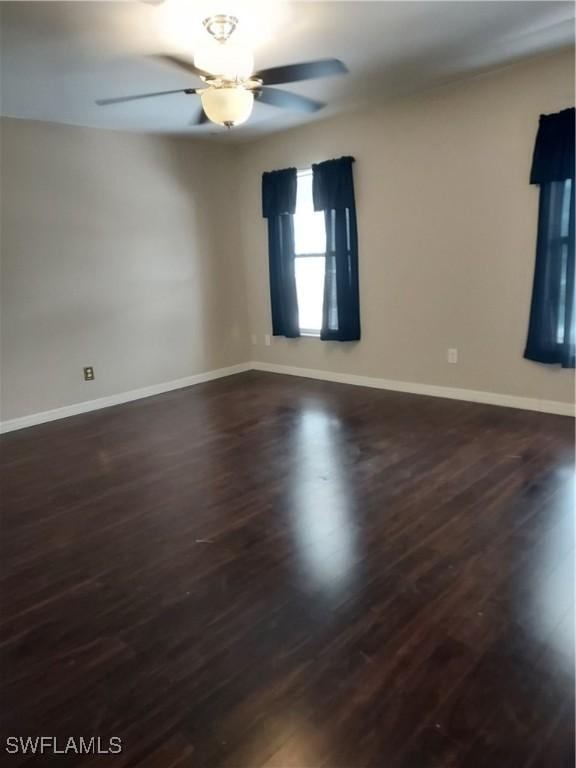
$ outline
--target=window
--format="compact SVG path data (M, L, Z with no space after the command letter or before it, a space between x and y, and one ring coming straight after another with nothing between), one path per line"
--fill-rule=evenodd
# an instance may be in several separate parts
M295 249L295 270L299 317L300 334L319 336L322 325L326 244L324 212L314 212L312 188L312 169L297 172L297 200L294 221Z
M566 336L574 338L575 332L573 327L567 334L566 321L567 309L566 305L567 299L567 271L570 245L569 234L569 226L572 190L572 180L568 179L554 185L554 192L562 197L560 205L561 210L559 231L556 245L556 251L560 260L560 280L558 302L558 309L556 333L556 340L558 344L563 344ZM576 323L576 317L572 316L572 323Z
M536 362L568 368L576 368L576 354L575 207L576 181L574 173L574 141L576 112L573 107L553 114L541 115L533 156L529 183L539 185L538 231L528 334L523 357Z
M573 179L547 182L540 185L540 202L536 265L528 341L525 357L550 364L560 364L566 367L574 368L576 343L576 287L574 279L574 226Z

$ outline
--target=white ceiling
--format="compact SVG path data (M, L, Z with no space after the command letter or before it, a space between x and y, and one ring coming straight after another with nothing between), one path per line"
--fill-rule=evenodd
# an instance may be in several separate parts
M525 57L550 51L574 43L574 3L549 1L391 2L375 1L275 2L271 0L167 0L159 5L143 2L70 1L66 2L2 2L0 8L2 25L0 112L6 116L114 129L173 133L241 140L475 74ZM149 55L158 52L179 52L190 56L203 33L201 19L209 10L236 11L253 36L257 68L327 57L341 58L349 67L350 75L289 86L291 90L327 102L327 107L312 117L257 104L250 122L229 132L213 125L191 128L188 124L197 110L197 96L176 95L106 107L95 106L94 99L141 92L200 86L200 82L183 72L152 60Z

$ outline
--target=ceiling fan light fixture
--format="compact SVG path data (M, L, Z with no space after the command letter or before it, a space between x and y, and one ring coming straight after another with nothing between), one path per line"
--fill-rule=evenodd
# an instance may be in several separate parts
M249 78L254 69L254 60L252 52L248 49L234 44L211 42L195 50L194 61L196 67L210 73L230 80L243 79Z
M210 87L200 92L203 109L210 120L215 123L229 128L246 122L252 113L254 101L254 96L252 92L242 87Z

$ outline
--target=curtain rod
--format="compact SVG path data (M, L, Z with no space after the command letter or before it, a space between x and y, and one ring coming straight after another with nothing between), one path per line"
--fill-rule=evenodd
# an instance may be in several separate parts
M296 167L297 172L310 171L312 170L312 165L316 165L320 164L324 162L329 162L335 160L351 159L353 163L356 161L355 157L345 155L339 158L328 158L325 160L311 162L310 165L301 168L297 166Z

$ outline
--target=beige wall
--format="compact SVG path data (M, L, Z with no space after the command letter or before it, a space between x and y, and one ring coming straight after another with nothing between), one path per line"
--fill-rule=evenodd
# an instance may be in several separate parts
M234 170L235 150L202 143L6 119L1 121L2 199L1 239L2 279L1 363L3 420L172 380L244 361L248 355L242 266L237 254L237 236L233 186L229 184L231 166ZM97 379L90 383L83 382L82 367L93 364Z
M565 53L520 64L486 76L361 113L317 123L236 147L6 119L1 121L2 198L1 239L1 420L8 419L168 381L250 360L565 402L573 401L574 374L522 360L533 272L538 193L527 181L538 116L574 104L573 56ZM260 178L264 170L311 163L345 154L354 154L360 247L362 342L355 344L328 343L313 339L274 340L270 348L263 345L270 328L266 227L260 212ZM87 384L81 379L83 365L95 365L96 381ZM447 347L459 348L459 365L446 363ZM250 333L257 334L258 346L249 346Z
M574 104L574 60L569 51L546 58L536 59L460 84L395 102L376 109L310 125L246 145L241 158L243 241L252 332L258 335L258 345L252 348L252 358L265 362L535 398L571 402L574 396L574 374L523 360L534 260L538 190L527 183L539 113L552 112ZM360 250L362 341L356 344L328 343L313 339L274 340L271 347L264 347L264 335L271 332L268 291L266 227L260 213L260 180L262 171L294 165L301 168L319 160L354 154ZM459 365L450 365L445 361L448 347L459 348Z

